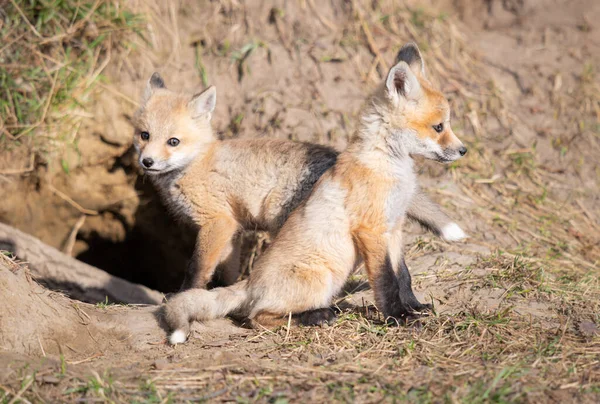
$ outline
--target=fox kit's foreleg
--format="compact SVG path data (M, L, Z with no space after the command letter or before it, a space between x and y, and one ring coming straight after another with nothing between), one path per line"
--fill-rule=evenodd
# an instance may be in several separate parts
M239 241L236 234L239 228L239 224L230 216L224 214L203 220L197 238L194 253L183 284L181 288L181 291L192 288L206 288L206 286L212 279L218 264L223 263L227 267L222 280L226 284L235 282L238 276L234 273L239 266L239 246L235 244ZM235 261L237 256L237 268Z
M223 252L221 261L217 267L215 277L216 277L218 286L228 286L233 284L238 280L241 269L241 256L242 240L241 233L236 233L230 240Z
M463 230L446 214L442 211L439 205L431 200L422 190L418 189L412 199L407 209L407 216L411 219L417 221L426 228L447 241L458 241L467 237Z
M366 231L358 232L355 237L358 248L364 260L370 283L374 291L377 306L383 313L386 318L402 320L421 312L430 309L430 305L420 303L412 291L411 278L403 258L401 232L397 229L392 236L388 238L383 234L379 234Z

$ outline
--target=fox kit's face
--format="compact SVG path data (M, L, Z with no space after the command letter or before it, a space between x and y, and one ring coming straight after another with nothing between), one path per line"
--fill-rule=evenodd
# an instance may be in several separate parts
M216 91L213 86L198 95L192 96L171 92L165 88L162 79L155 73L150 80L143 96L142 105L135 115L134 122L134 145L138 153L138 163L145 173L151 175L164 173L182 169L192 162L202 149L213 140L212 130L210 124L211 115L216 101Z
M391 133L387 142L390 148L394 148L397 141L400 147L411 155L420 155L441 162L450 162L458 159L468 152L466 148L453 132L450 125L450 112L449 105L443 94L432 87L429 81L425 78L423 62L418 48L413 44L408 44L403 47L398 55L398 63L390 70L386 82L388 121Z

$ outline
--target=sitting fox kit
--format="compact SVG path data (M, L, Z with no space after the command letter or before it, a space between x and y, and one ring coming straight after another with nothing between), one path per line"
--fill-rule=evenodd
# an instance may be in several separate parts
M406 214L417 209L414 205L418 189L411 156L418 155L444 163L454 161L466 153L466 148L452 131L449 121L450 114L448 102L440 92L434 89L426 78L422 59L416 44L407 44L399 51L396 65L391 68L385 81L370 99L361 116L360 128L346 150L339 155L334 165L320 176L310 195L289 217L266 252L258 259L249 278L231 286L209 290L191 289L174 296L165 306L165 318L172 330L171 343L181 343L188 337L190 321L211 319L231 314L242 316L265 326L283 324L291 312L301 323L312 324L327 321L331 314L329 307L360 259L364 260L369 281L375 295L376 305L386 318L399 319L428 308L417 300L412 291L410 275L404 261L402 247L402 226ZM203 205L193 205L203 211ZM215 192L206 187L205 193Z
M240 242L238 235L240 229L268 231L273 238L290 214L308 195L319 178L336 163L337 153L328 147L313 144L279 140L252 139L219 141L213 133L211 126L211 118L216 102L216 90L213 86L194 96L169 91L161 77L156 72L149 81L143 95L141 105L134 118L135 131L134 144L139 154L139 164L158 190L170 211L184 221L194 225L198 232L195 251L182 288L205 288L213 277L217 265L222 264L222 282L228 285L234 283L239 274L240 258ZM408 215L448 241L459 240L466 237L461 228L440 210L439 206L418 190L415 183L415 196L407 208Z
M163 81L156 72L150 80L143 96L142 106L135 115L135 145L139 152L139 163L161 195L169 210L185 222L193 224L198 232L194 254L182 289L193 287L204 288L211 280L218 264L223 264L222 281L226 284L234 283L239 273L240 258L238 233L240 229L263 230L275 234L292 210L307 196L315 182L335 162L336 154L330 149L323 146L276 140L237 140L219 141L214 135L210 123L216 100L216 90L213 86L194 96L172 92L166 89Z

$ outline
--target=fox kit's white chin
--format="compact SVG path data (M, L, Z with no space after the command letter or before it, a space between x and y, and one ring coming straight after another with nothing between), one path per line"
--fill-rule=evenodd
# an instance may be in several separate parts
M461 149L457 150L451 149L453 150L445 150L441 153L436 153L435 156L434 160L435 160L441 163L450 163L455 161L463 157L466 152L466 147L465 149L464 146Z
M165 172L165 170L155 169L148 169L144 168L143 170L144 174L152 176L153 175L157 175Z
M166 168L158 169L152 169L144 168L143 170L144 174L151 176L163 175L166 174L174 172L179 169L181 168L177 167L164 167Z
M450 163L455 161L459 159L462 156L451 157L445 154L440 154L442 155L436 155L435 159L437 162L444 163Z
M178 167L167 164L160 164L155 163L150 167L145 166L141 161L139 165L142 170L145 174L150 176L157 175L165 174L175 170Z
M411 154L411 157L418 156L444 164L453 162L457 160L462 156L455 156L451 154L446 154L444 151L440 152L434 151L436 152L424 153L419 153Z

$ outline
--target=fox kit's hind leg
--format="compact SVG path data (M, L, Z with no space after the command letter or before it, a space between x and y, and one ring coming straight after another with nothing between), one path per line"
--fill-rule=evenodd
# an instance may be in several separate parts
M284 314L265 311L261 311L251 318L250 320L252 328L258 329L265 328L274 328L282 326L287 325L289 318L289 313L286 315Z
M206 286L212 279L218 264L224 261L226 265L233 265L233 262L226 262L235 260L235 256L239 257L237 249L234 244L237 238L236 233L239 227L238 223L232 218L226 215L220 215L204 221L200 228L197 238L194 253L183 284L181 288L181 291L192 288L206 288ZM224 281L231 281L233 274L226 274Z
M356 235L356 239L365 263L370 283L373 287L377 306L383 313L385 317L402 320L415 315L422 311L430 309L430 305L420 303L412 291L411 278L403 258L402 251L401 234L399 230L388 241L384 235L362 232Z

